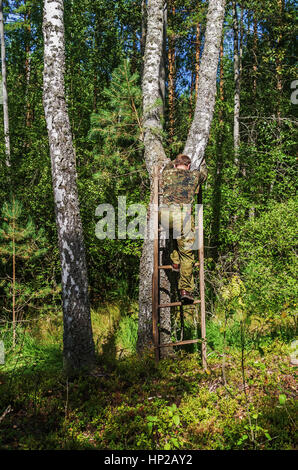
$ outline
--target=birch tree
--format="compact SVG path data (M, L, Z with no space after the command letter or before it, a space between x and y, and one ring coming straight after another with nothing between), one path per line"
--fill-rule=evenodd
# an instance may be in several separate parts
M62 277L62 293L64 336L64 362L66 370L75 372L81 369L90 367L94 360L94 347L91 324L85 252L76 181L76 163L69 119L65 98L64 79L65 63L63 9L63 0L45 0L43 17L44 55L43 90L43 103L49 139L54 199Z
M240 68L241 64L239 44L239 30L238 19L237 6L236 1L232 1L233 17L233 26L234 48L234 83L235 87L234 92L234 127L233 131L234 145L235 160L235 164L238 165L238 157L240 141L240 131L239 127L240 111Z
M147 6L147 22L142 85L143 101L144 156L147 169L151 185L153 181L153 171L156 164L161 164L166 163L167 159L162 142L162 119L164 111L164 57L165 25L165 12L166 4L164 0L149 0ZM139 314L138 349L141 350L151 342L152 298L153 247L153 241L150 237L152 222L152 207L149 205L147 217L148 221L148 227L147 236L144 241L140 265Z
M9 124L8 101L7 85L6 76L6 57L5 42L4 27L3 6L3 2L4 1L0 0L0 30L1 52L2 74L2 86L3 106L4 128L5 149L6 159L6 166L10 168L10 141Z
M162 64L164 37L165 32L164 23L166 3L164 0L148 0L147 9L147 32L144 59L144 67L142 87L143 95L143 113L144 143L145 149L144 153L145 161L151 183L152 179L154 166L158 164L161 168L168 161L162 143L162 124L163 110L160 81ZM216 91L216 78L225 7L225 0L209 0L204 50L202 57L198 87L198 95L192 124L190 128L184 150L185 154L189 155L192 161L192 168L199 168L202 161L207 143L213 114ZM151 342L152 290L153 255L153 242L147 238L144 242L140 265L139 314L138 346L139 350ZM148 223L149 231L152 221L151 209L149 206L148 215ZM163 308L161 325L164 321L164 316L168 315L167 311ZM161 269L161 289L163 293L164 288Z

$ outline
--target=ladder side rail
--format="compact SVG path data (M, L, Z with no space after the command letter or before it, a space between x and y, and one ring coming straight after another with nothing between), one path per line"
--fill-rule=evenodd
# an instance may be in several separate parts
M199 262L199 273L200 295L201 324L202 351L202 363L205 370L207 369L207 361L206 338L206 325L205 302L205 290L204 267L204 251L203 218L203 205L200 199L198 198L200 202L198 205L198 238L199 244L198 248Z
M159 181L158 168L159 167L155 166L153 177L153 234L154 238L153 243L153 264L152 287L152 319L153 337L153 341L155 349L155 360L159 362L159 336L158 323L159 311L158 307L159 301L159 272L158 268L159 262L159 251L158 210L158 204L159 200L158 196L159 190Z

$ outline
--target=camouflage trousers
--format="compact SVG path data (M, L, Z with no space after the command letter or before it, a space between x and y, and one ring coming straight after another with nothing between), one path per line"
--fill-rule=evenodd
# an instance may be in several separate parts
M194 291L194 284L193 271L194 257L193 246L195 238L194 229L194 222L190 211L186 213L180 210L180 206L170 206L170 208L165 208L161 207L159 213L159 219L162 226L168 232L167 236L172 234L173 247L170 256L172 263L181 265L180 266L178 285L178 290L186 290L190 292Z

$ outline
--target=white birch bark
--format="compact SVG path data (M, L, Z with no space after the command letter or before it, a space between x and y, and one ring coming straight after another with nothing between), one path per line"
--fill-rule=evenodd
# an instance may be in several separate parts
M192 169L198 169L204 157L204 153L208 142L209 134L213 115L216 93L216 81L220 46L225 9L225 0L209 0L204 48L200 66L200 71L198 87L198 94L194 116L189 132L183 153L189 156L192 161Z
M240 60L239 37L239 33L238 18L236 1L232 1L233 17L233 24L234 46L234 108L234 119L233 136L234 146L235 164L238 165L239 163L238 157L240 141L239 125L240 111Z
M144 154L145 161L150 180L151 186L154 166L159 163L167 161L162 142L162 119L164 111L165 80L164 47L165 36L166 4L164 0L148 0L147 9L147 23L142 85L143 101ZM141 350L152 341L152 284L153 262L153 241L148 237L144 241L140 265L139 306L138 350ZM152 212L149 206L147 217L148 225L148 236L152 226ZM164 273L161 273L161 284L167 284ZM163 312L164 318L168 312Z
M163 116L164 83L161 79L164 73L164 18L165 0L148 0L147 11L147 29L145 50L144 57L144 63L142 87L143 99L143 117L144 139L145 152L144 156L149 176L152 177L154 165L159 161L166 159L162 141L162 127L161 120Z
M70 125L65 98L64 82L65 60L63 9L63 0L45 0L43 22L44 48L43 102L49 138L54 198L62 276L62 294L64 329L64 361L66 370L77 371L93 364L94 357L94 351L88 294L88 285L85 252L76 181L76 165Z
M2 74L2 82L3 104L4 128L5 150L6 160L5 160L7 168L11 166L11 159L10 142L9 123L8 100L7 86L6 65L6 60L5 41L4 28L3 5L2 0L0 0L0 30L1 52Z

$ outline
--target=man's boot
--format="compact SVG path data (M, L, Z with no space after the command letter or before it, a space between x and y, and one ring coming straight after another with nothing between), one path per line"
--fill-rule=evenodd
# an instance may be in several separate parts
M180 293L181 301L185 303L193 303L194 299L193 294L188 291L184 290L180 290Z

